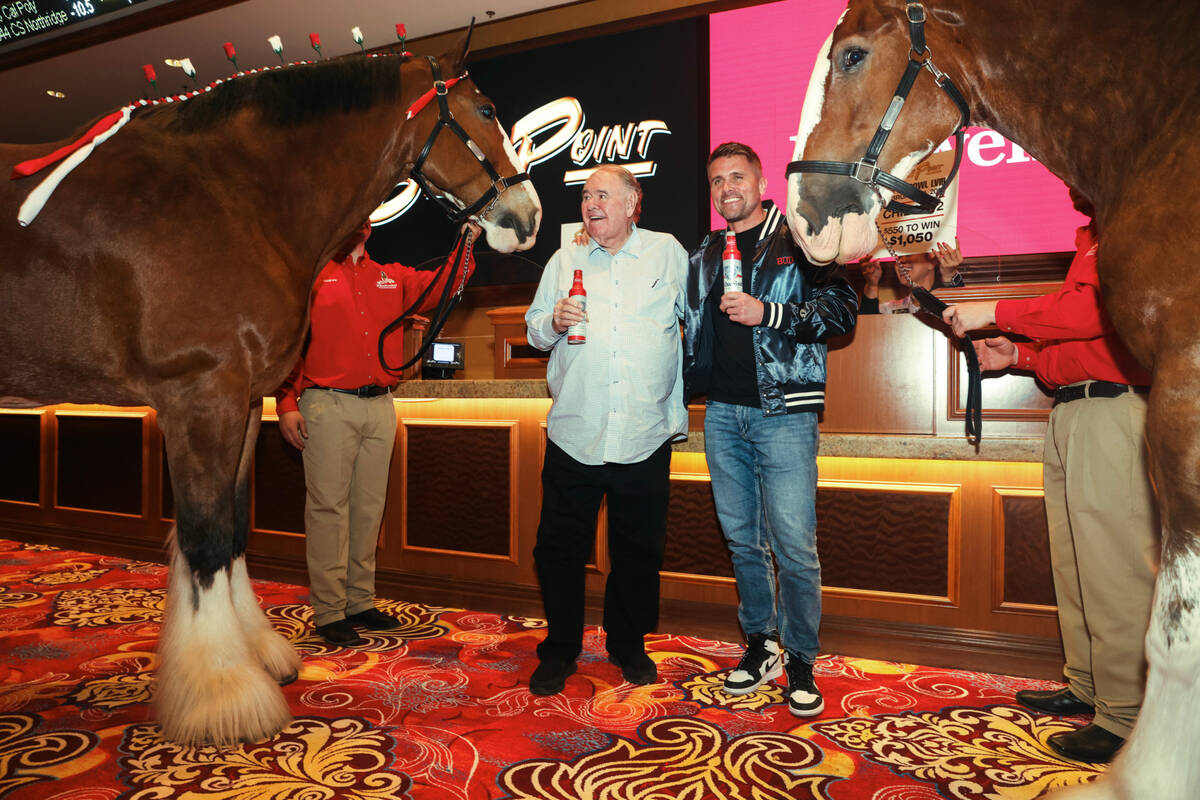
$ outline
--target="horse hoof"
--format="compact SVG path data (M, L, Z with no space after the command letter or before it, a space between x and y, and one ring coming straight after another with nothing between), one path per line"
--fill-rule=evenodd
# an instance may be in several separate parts
M169 660L159 669L155 702L158 720L165 739L183 745L233 746L246 741L259 741L272 737L289 724L292 718L286 699L278 686L259 665L253 663L215 668L203 659L191 659L181 662Z

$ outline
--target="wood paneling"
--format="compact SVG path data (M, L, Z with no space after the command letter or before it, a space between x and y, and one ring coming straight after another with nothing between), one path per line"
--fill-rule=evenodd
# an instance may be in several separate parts
M949 599L954 537L952 533L952 490L937 487L915 492L919 487L843 486L820 486L817 497L818 545L824 587L922 596Z
M723 535L715 509L710 481L699 478L671 480L663 571L677 574L682 578L693 576L721 578L725 583L734 576L729 550Z
M480 424L417 424L410 420L403 425L405 488L404 530L406 547L512 558L513 520L512 496L514 467L511 426L498 427Z
M994 501L996 561L993 579L995 608L1053 615L1056 604L1043 493L1037 490L996 487Z
M880 380L874 393L853 394L845 383L830 398L831 422L857 426L857 436L839 437L859 457L819 457L818 543L824 572L822 637L832 652L901 657L950 666L984 663L1029 674L1054 675L1059 667L1056 623L1049 588L1040 509L1040 463L869 457L872 452L896 452L871 428L912 417L909 410L886 418L909 390ZM539 591L532 556L540 513L540 479L548 398L450 398L396 402L399 427L378 559L380 596L450 603L497 613L540 614ZM96 408L93 418L111 418L131 432L110 445L101 437L88 443L97 453L90 480L97 492L120 493L121 468L140 446L145 516L0 502L0 529L10 536L138 557L160 557L164 525L158 512L171 513L158 431L138 415L153 419L153 412ZM723 637L736 638L736 587L712 503L704 452L676 450L671 461L672 493L662 585L664 632L685 634L720 629ZM249 551L256 577L272 575L298 582L305 581L302 470L298 459L280 440L268 402L253 475L254 526ZM857 336L895 336L907 344L854 340L852 347L901 352L929 347L934 377L922 398L927 418L946 414L946 338L910 317L865 322ZM63 454L80 441L71 427L87 409L64 407L42 411L41 494L49 496L59 451L56 418L63 417ZM597 554L585 585L589 622L599 622L607 563L604 513L598 521ZM834 350L847 379L854 351ZM1039 423L998 422L1034 428Z
M822 432L886 433L891 434L933 434L934 430L935 355L941 355L937 347L944 336L915 315L869 315L860 317L853 334L830 340L827 365L826 405L821 424Z
M1053 404L1053 395L1044 389L1026 373L1015 371L1005 371L1001 373L989 373L985 375L981 385L982 407L984 418L991 422L1005 420L1025 422L1034 421L1046 424ZM948 420L965 420L967 395L969 387L968 373L965 356L952 339L946 339L946 361L949 367L948 391L951 402L949 407ZM994 330L985 335L996 335Z
M529 306L507 306L493 309L486 312L494 328L495 351L494 375L495 379L515 379L545 376L549 354L532 347L527 342L524 315Z
M0 440L3 444L4 455L0 460L0 500L36 504L40 502L42 445L41 438L42 414L38 412L28 413L0 413Z
M252 487L253 493L251 526L255 529L295 533L303 535L305 531L304 516L306 493L302 453L283 439L277 421L263 421L256 447Z
M57 465L55 505L59 507L102 511L141 516L143 510L143 414L131 416L116 416L64 413L56 413L57 433Z

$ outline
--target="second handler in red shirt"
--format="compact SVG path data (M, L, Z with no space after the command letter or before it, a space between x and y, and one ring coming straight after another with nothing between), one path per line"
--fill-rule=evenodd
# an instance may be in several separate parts
M305 512L306 554L316 632L328 643L346 646L366 644L354 626L377 630L396 628L399 620L375 608L375 551L385 502L389 468L397 423L390 392L396 378L383 369L377 347L381 331L405 310L440 273L373 261L364 248L372 227L365 221L316 279L311 301L311 341L289 378L276 392L280 430L285 440L302 451L307 493ZM440 298L443 278L429 293L419 312L431 310ZM401 343L398 336L388 347L388 363L400 362ZM460 280L464 284L475 268L474 257L469 256ZM481 230L469 223L472 239Z
M1029 299L970 302L949 306L943 316L957 335L989 326L1035 339L1018 345L1003 335L974 342L983 370L1021 369L1031 371L1056 394L1044 442L1044 493L1058 614L1065 656L1067 688L1051 691L1022 690L1015 696L1020 703L1041 712L1064 715L1095 713L1091 725L1050 736L1049 745L1061 755L1087 762L1108 762L1128 737L1141 706L1146 670L1144 640L1150 617L1160 542L1152 488L1148 476L1144 434L1149 376L1123 345L1104 310L1096 265L1095 220L1077 231L1077 252L1059 292ZM1071 196L1077 210L1094 218L1092 204L1072 189Z

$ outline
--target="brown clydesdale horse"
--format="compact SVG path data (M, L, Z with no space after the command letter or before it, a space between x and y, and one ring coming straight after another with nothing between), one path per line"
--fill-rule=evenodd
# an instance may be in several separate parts
M277 684L295 676L300 660L291 645L271 629L251 588L244 561L248 530L248 471L260 422L263 398L281 383L297 359L308 325L309 296L315 276L346 238L411 170L440 115L436 96L408 121L405 111L433 85L433 62L422 57L355 57L272 70L231 80L192 100L143 110L64 179L28 228L17 226L18 209L41 175L0 184L0 406L27 406L71 402L152 406L164 436L177 514L156 687L157 714L165 737L185 745L269 738L290 721L289 709ZM441 131L423 165L425 180L463 209L494 186L478 157L453 132ZM487 98L465 76L448 89L448 108L500 177L523 172ZM532 247L542 212L531 182L504 190L478 217L493 247L505 252ZM0 145L0 163L10 165L46 154L53 146ZM465 74L466 41L459 50L435 61L446 80Z
M1075 790L1082 797L1180 799L1200 797L1200 282L1195 277L1200 258L1200 135L1200 72L1196 60L1200 7L1194 0L1165 0L1147 5L1104 0L1017 2L1010 0L930 0L924 5L926 53L962 92L972 123L992 128L1015 141L1094 204L1099 233L1099 268L1108 311L1127 345L1154 375L1146 430L1163 532L1162 559L1147 643L1150 671L1139 723L1107 778ZM907 15L920 19L922 6L902 0L852 0L832 36L828 60L818 60L802 115L794 159L858 162L890 104L913 47ZM787 212L791 230L814 262L851 262L875 247L874 219L893 192L868 184L869 165L854 177L806 172L789 177ZM878 167L901 178L957 128L961 114L952 97L928 75L919 76L878 159Z

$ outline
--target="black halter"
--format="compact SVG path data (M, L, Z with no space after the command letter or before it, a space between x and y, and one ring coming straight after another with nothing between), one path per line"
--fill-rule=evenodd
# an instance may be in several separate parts
M426 194L438 204L456 224L476 215L483 209L482 214L486 214L508 188L520 182L530 180L528 172L522 172L507 178L502 178L483 152L457 121L449 109L446 97L450 86L466 77L467 73L447 81L442 80L439 64L435 58L426 56L431 68L434 86L408 108L407 119L413 119L433 97L437 98L439 106L439 117L411 171L411 176ZM458 136L478 161L492 181L492 185L469 207L459 209L436 190L423 173L422 168L440 132L447 128Z
M970 114L966 101L951 79L934 65L925 41L924 26L927 14L919 1L911 0L906 6L911 48L908 64L888 108L862 158L855 162L797 160L789 163L786 170L788 176L797 173L817 173L846 176L874 188L883 187L913 200L916 206L894 200L887 205L887 210L900 214L931 213L936 210L944 193L956 174L960 164L964 145L964 130L969 125ZM955 161L948 179L931 195L879 168L877 161L897 118L918 75L925 68L960 110L961 121L956 131Z

